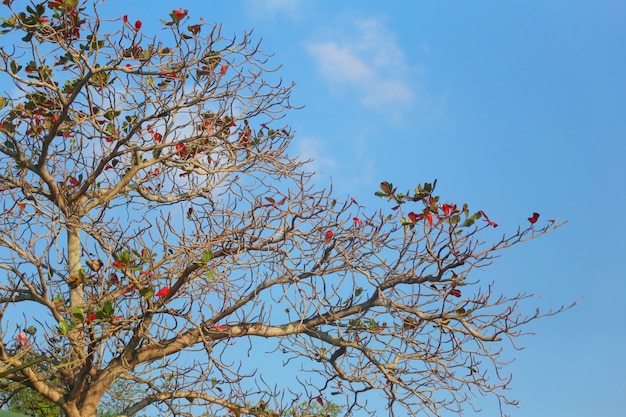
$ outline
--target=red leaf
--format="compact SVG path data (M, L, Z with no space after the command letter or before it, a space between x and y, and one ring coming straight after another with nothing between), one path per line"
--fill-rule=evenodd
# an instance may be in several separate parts
M321 397L319 396L314 399L321 405L323 405L323 401Z
M70 175L69 179L68 179L71 184L76 187L80 186L80 181L77 179L71 176Z
M449 294L455 297L461 297L461 293L460 290L456 289L451 289L453 290L450 290Z
M412 223L415 223L420 220L424 218L424 215L422 214L423 213L417 214L413 212L409 212L407 216Z
M433 217L431 212L429 212L426 216L430 226L432 227L433 225Z
M528 220L531 224L535 224L536 223L540 216L540 214L536 212L534 212L532 216L533 217L529 217Z
M481 210L480 212L483 217L484 217L485 221L487 221L489 226L493 226L495 229L498 225L498 224L494 222L490 221L490 220L484 211Z
M95 312L93 313L91 313L85 320L86 323L91 323L96 317L97 316Z
M162 297L167 296L170 292L170 288L167 286L162 287L158 292L154 294L157 297Z
M118 261L114 261L112 264L113 267L118 268L126 268L127 266L128 265Z
M328 230L325 234L325 244L328 244L333 239L334 235L333 231L332 230Z
M228 67L228 65L222 65L220 69L220 75L224 75L227 71Z
M354 217L353 220L354 224L358 226L361 226L362 225L362 221L357 217Z

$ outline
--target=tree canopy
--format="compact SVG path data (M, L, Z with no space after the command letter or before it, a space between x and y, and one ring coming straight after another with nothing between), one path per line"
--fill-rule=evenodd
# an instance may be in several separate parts
M361 206L358 196L338 196L317 186L305 162L289 153L294 134L284 121L293 87L279 79L277 68L249 33L234 38L179 9L164 17L158 36L144 33L141 21L123 15L111 20L100 15L98 1L53 0L25 5L4 0L1 25L0 74L4 91L0 97L0 267L5 273L0 279L0 369L5 400L25 388L59 407L67 417L92 417L117 385L142 387L121 403L120 416L156 410L169 415L303 416L315 413L438 415L445 410L462 411L478 395L491 395L505 403L509 378L500 355L503 343L523 333L526 323L554 311L522 315L517 306L530 294L494 295L491 286L472 279L471 270L488 265L500 250L547 233L561 225L534 214L512 233L485 244L485 231L498 226L484 213L435 195L436 181L397 186L386 180L371 187L383 204L378 210Z

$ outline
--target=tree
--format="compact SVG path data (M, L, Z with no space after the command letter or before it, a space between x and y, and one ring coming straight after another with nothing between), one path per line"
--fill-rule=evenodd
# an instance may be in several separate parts
M551 312L522 315L517 305L529 295L498 296L468 275L475 268L487 265L501 250L558 228L551 220L541 227L535 214L523 228L488 245L481 243L486 230L497 225L481 211L470 212L468 206L444 203L434 194L435 183L425 183L406 193L387 181L380 184L381 209L368 211L353 198L337 199L329 190L316 188L305 163L287 152L294 135L281 120L290 108L291 85L284 85L251 35L228 39L218 27L192 20L184 9L175 10L161 22L166 30L157 39L142 32L142 21L127 18L105 19L99 13L100 2L57 0L35 3L18 10L5 0L7 17L0 24L5 41L0 51L0 72L4 84L13 86L0 97L0 194L4 210L0 215L0 267L6 274L0 281L2 336L0 363L8 381L2 388L7 392L27 387L58 406L67 417L92 417L116 383L145 387L118 412L125 415L158 410L167 415L306 415L306 404L338 404L347 414L387 407L389 415L438 415L441 410L459 410L478 393L506 401L507 377L502 374L501 341L519 336L528 322ZM267 361L298 371L289 379L266 370ZM377 404L372 393L386 400Z

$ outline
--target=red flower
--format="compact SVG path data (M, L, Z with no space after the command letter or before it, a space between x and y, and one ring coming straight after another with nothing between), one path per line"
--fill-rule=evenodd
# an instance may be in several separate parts
M332 230L327 230L325 234L325 244L328 244L333 239L334 235L334 234Z
M228 67L228 65L222 65L220 69L220 75L224 75L227 71Z
M451 289L453 290L450 290L449 294L455 297L461 297L461 293L460 290L456 289Z
M94 312L95 313L91 313L85 320L86 323L90 323L96 318L97 314Z
M528 220L531 224L531 225L536 223L540 216L540 214L536 212L534 212L532 216L533 217L529 217Z
M456 204L448 204L446 203L442 205L439 207L443 210L445 217L449 217L452 213L457 211L457 207Z
M135 30L138 31L140 30L142 26L142 22L139 20L138 19L135 23Z
M28 339L25 333L21 332L20 332L17 337L18 341L19 341L28 347L29 343Z
M180 20L184 19L187 15L188 10L186 9L184 10L180 9L176 9L178 10L174 10L172 13L176 20L180 21Z
M80 186L80 181L75 178L70 176L69 179L68 179L71 184L76 187Z
M498 224L494 222L490 221L490 220L484 211L481 210L480 212L483 217L484 217L485 221L487 221L489 226L493 226L495 229L498 225Z
M153 140L154 138L155 142L160 143L162 140L162 135L160 133L155 133L153 136Z
M123 23L127 23L128 21L128 15L125 15L122 17Z
M217 325L210 328L217 331L222 331L227 329L229 327L225 325Z
M429 212L426 216L427 219L431 228L433 225L433 217L431 212Z
M354 216L353 221L356 226L360 226L362 225L362 221L357 217L355 217Z
M314 399L321 405L323 405L323 401L321 397L319 396Z
M157 297L162 297L167 296L170 292L170 288L167 286L162 287L158 292L154 294Z
M416 214L413 212L409 212L407 216L412 223L415 223L423 218L425 216L422 214Z

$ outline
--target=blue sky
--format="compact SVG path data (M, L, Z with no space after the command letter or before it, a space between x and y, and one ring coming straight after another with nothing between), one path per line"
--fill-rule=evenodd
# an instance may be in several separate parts
M580 302L573 310L529 325L528 330L537 334L519 340L526 350L508 352L516 360L508 369L513 373L512 396L521 399L520 408L507 409L512 416L624 417L626 329L623 319L626 273L626 222L619 212L625 205L626 143L626 4L622 1L493 1L407 2L256 0L220 2L203 0L169 2L107 0L108 15L143 19L145 33L161 30L158 20L174 8L188 8L190 17L223 24L226 35L252 29L266 52L275 53L272 63L284 65L278 74L287 82L297 82L293 100L304 109L290 113L286 120L296 132L292 153L313 159L320 186L332 180L336 193L353 195L362 204L376 206L373 193L383 179L408 188L437 177L439 194L446 200L485 210L500 225L497 232L513 232L534 210L549 218L569 221L567 225L551 234L509 250L490 267L478 272L476 276L505 293L530 292L543 295L524 304L528 311ZM494 405L486 402L484 411L475 415L494 416Z

